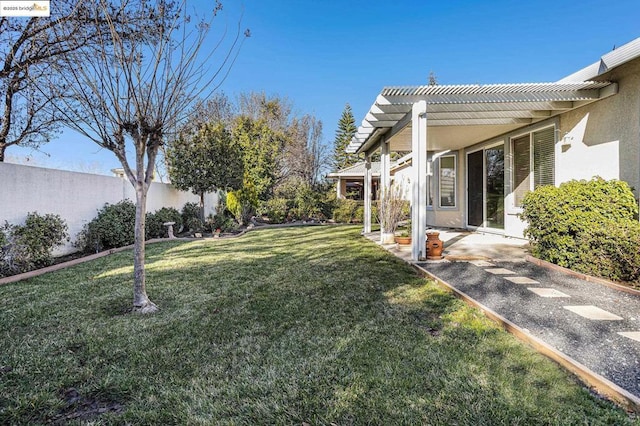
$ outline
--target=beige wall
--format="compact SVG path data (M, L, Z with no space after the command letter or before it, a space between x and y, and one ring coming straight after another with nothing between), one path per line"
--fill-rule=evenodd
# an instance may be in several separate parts
M562 147L562 140L556 145L556 182L561 183L571 179L589 179L595 175L608 179L619 179L627 182L636 189L636 196L640 185L640 58L616 69L601 78L618 82L618 94L566 113L560 116L560 140L566 133L573 138L570 147Z
M59 214L69 226L69 234L73 242L83 226L95 217L98 210L106 203L114 204L127 198L135 202L135 191L128 181L120 178L26 166L6 163L0 163L0 180L3 184L0 193L0 225L7 221L12 224L22 224L28 212ZM163 207L174 207L180 211L186 202L199 202L199 197L193 194L176 190L171 185L154 182L149 190L147 207L147 211L152 212ZM205 198L205 214L214 213L218 197L211 194ZM56 250L55 255L67 254L75 250L70 243Z

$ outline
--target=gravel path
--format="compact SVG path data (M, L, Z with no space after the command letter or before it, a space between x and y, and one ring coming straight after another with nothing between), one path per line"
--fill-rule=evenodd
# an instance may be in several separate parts
M633 394L640 397L640 341L618 334L620 332L640 332L640 296L626 293L525 262L491 262L492 266L479 262L466 262L422 263L418 265L531 334ZM567 306L594 306L622 318L618 320L596 320L586 318L565 308ZM553 289L570 297L542 297L527 288L542 288ZM518 284L507 280L514 277L526 277L539 283ZM501 275L489 272L499 267L514 273Z

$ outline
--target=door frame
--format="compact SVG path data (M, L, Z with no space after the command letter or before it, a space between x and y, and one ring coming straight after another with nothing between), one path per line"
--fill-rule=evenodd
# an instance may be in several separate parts
M485 151L499 146L503 146L503 152L506 154L505 148L506 144L504 140L500 140L466 151L465 152L465 203L464 218L465 226L467 229L502 235L506 234L504 228L492 228L486 226L487 219L486 221L487 210L486 206L487 200L487 191L486 187L487 183L486 168L487 167ZM482 225L478 226L471 225L468 223L469 219L469 155L480 151L483 151L482 160L482 174L483 178L482 185ZM506 200L506 192L503 199L503 205ZM506 166L503 172L506 177Z

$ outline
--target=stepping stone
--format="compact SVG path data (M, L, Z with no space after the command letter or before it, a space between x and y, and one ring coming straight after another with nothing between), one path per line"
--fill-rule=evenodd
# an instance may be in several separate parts
M472 260L468 262L479 267L494 267L495 265L485 260Z
M619 335L635 340L639 342L640 342L640 332L618 332Z
M531 279L527 277L522 277L519 276L515 277L505 277L505 279L516 284L539 284L539 282L535 280Z
M491 268L489 269L485 269L485 271L496 275L502 275L515 274L515 272L509 270L504 268Z
M527 289L538 295L538 296L550 298L555 298L570 297L570 296L555 289L549 288L529 288Z
M623 320L623 318L595 306L589 305L582 306L564 306L564 308L577 314L585 318L592 320Z

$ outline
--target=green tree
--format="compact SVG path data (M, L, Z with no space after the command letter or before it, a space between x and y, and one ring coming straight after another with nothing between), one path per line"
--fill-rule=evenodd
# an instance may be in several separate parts
M236 118L232 132L234 139L241 149L244 168L243 188L252 185L259 200L266 201L271 196L278 177L278 160L285 143L285 135L281 132L272 128L265 119L255 119L245 116L240 116Z
M168 144L167 151L168 169L172 184L180 190L189 190L200 196L201 219L204 220L204 194L217 190L229 190L241 188L244 167L241 150L239 145L222 123L210 123L201 125L200 129L182 135Z
M351 107L347 102L344 109L341 117L338 123L338 128L335 136L334 143L333 166L336 171L349 166L356 164L359 158L356 154L348 154L344 151L357 131L357 128Z

